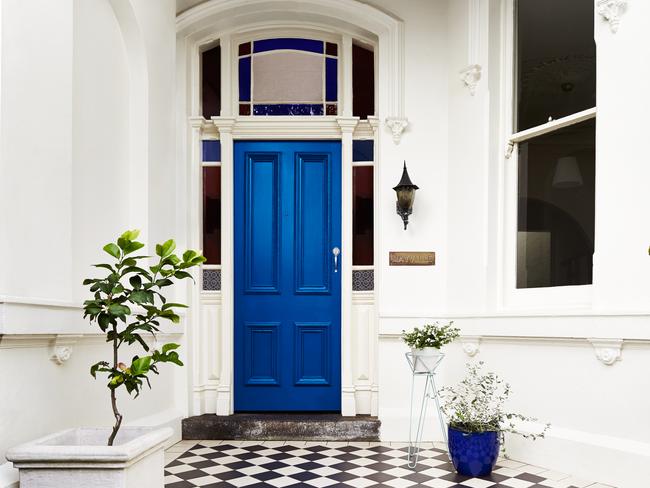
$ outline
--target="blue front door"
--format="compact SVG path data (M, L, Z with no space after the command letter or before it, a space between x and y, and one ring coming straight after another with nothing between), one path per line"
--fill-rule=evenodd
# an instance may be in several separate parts
M340 411L341 384L340 371L340 256L335 256L341 244L341 146L339 141L315 142L235 142L234 163L234 184L235 206L234 214L235 300L235 411Z

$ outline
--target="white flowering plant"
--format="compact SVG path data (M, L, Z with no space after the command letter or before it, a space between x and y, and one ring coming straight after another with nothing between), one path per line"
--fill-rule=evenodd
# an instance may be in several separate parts
M456 386L442 388L439 392L442 402L441 408L448 419L450 427L467 433L500 432L503 447L503 437L505 432L516 434L532 440L544 437L551 424L546 424L541 432L533 432L523 431L516 426L520 423L536 423L537 419L506 411L505 406L511 392L510 385L502 380L499 376L492 372L482 373L483 361L476 364L467 364L467 376Z
M421 328L416 327L410 332L403 331L402 337L405 343L410 347L417 349L423 349L429 347L439 349L444 345L450 343L458 337L460 332L458 328L453 327L453 322L442 325L437 321L432 324L426 324Z

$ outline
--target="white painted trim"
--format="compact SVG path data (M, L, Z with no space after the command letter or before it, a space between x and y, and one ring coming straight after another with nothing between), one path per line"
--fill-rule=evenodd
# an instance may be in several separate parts
M517 143L536 137L558 130L562 128L577 124L584 121L592 119L596 117L596 106L555 120L553 120L544 124L527 129L513 134L508 141L511 143Z
M356 1L332 0L326 4L318 0L211 0L185 12L177 18L178 45L184 52L180 55L178 72L189 80L185 85L190 93L179 92L179 117L200 129L192 132L192 141L182 150L194 168L200 139L220 138L222 146L222 249L221 336L219 341L220 373L217 389L216 412L223 415L233 413L233 374L232 313L234 309L232 290L232 148L234 139L258 139L275 140L306 139L310 140L341 139L343 143L344 195L346 185L351 186L351 138L374 139L376 144L375 166L379 164L379 119L388 116L404 124L404 39L403 22L373 7ZM337 33L331 38L341 46L339 60L344 79L339 86L339 105L344 108L351 85L351 70L342 43L346 37L373 46L375 54L376 80L383 80L376 88L376 115L361 122L352 117L275 117L233 116L237 98L234 46L238 40L251 35L268 35L274 28L284 34L319 31L321 37ZM203 45L213 44L220 40L222 47L222 78L229 86L222 85L222 114L209 121L195 115L200 113L199 51ZM352 294L351 253L343 253L342 334L348 334ZM344 354L342 358L343 415L354 415L356 389L350 378L350 365ZM351 193L343 203L343 244L348 241L351 250ZM375 319L371 321L369 367L376 371L376 307L373 307ZM371 413L377 414L378 380L374 371L369 388ZM210 389L197 383L197 376L193 372L194 412L199 414L201 399L197 394ZM189 240L200 247L200 229L192 217L188 230ZM190 209L194 209L200 197L197 186L191 183L187 196ZM193 314L189 341L194 345L198 339L199 318ZM191 291L194 310L206 295ZM198 368L202 360L198 355L190 369ZM379 199L375 197L375 219L379 214ZM379 171L375 171L375 188L379 188ZM374 262L378 262L379 248L376 244ZM179 138L179 145L185 145L184 138ZM188 177L192 178L192 169L188 168ZM375 237L379 227L375 221Z
M383 337L400 334L405 327L420 325L424 322L453 320L464 336L481 336L483 341L490 337L494 337L501 341L577 340L587 344L587 341L606 339L622 340L626 343L650 343L650 315L626 316L567 316L557 315L535 316L468 316L442 315L432 316L423 314L419 316L394 316L382 318L380 334ZM490 330L490 335L484 332Z
M518 192L518 151L514 150L517 143L596 117L596 107L592 108L522 131L515 133L513 128L516 115L515 109L514 88L516 84L516 70L515 51L516 47L515 30L514 0L504 0L501 5L501 58L502 62L500 75L501 91L500 132L506 144L505 154L500 154L497 196L498 200L496 276L497 286L497 312L515 312L519 310L528 312L572 310L587 313L592 304L593 286L589 285L518 289L516 285L517 267L517 230Z

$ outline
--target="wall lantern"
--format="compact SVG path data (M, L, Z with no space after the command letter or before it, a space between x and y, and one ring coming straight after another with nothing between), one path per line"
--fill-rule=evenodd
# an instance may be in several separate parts
M397 196L396 209L397 214L401 217L404 223L404 230L407 229L409 215L411 215L415 196L415 191L419 189L417 185L413 184L410 179L407 169L405 161L404 162L403 173L400 182L393 188L396 192Z

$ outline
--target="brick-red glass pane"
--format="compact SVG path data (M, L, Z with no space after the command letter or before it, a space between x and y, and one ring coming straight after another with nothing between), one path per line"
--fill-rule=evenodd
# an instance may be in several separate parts
M203 167L203 250L204 254L207 259L206 264L221 264L221 167Z
M375 109L374 102L375 96L375 92L374 87L375 83L374 76L374 54L372 51L353 44L353 61L352 65L353 77L353 115L365 119L370 115L375 115Z
M373 265L374 243L373 235L374 231L373 218L374 214L373 175L373 166L361 166L353 168L353 265Z
M220 45L202 53L202 108L203 116L207 118L220 115L221 101L221 89L220 85L221 71L221 56Z

